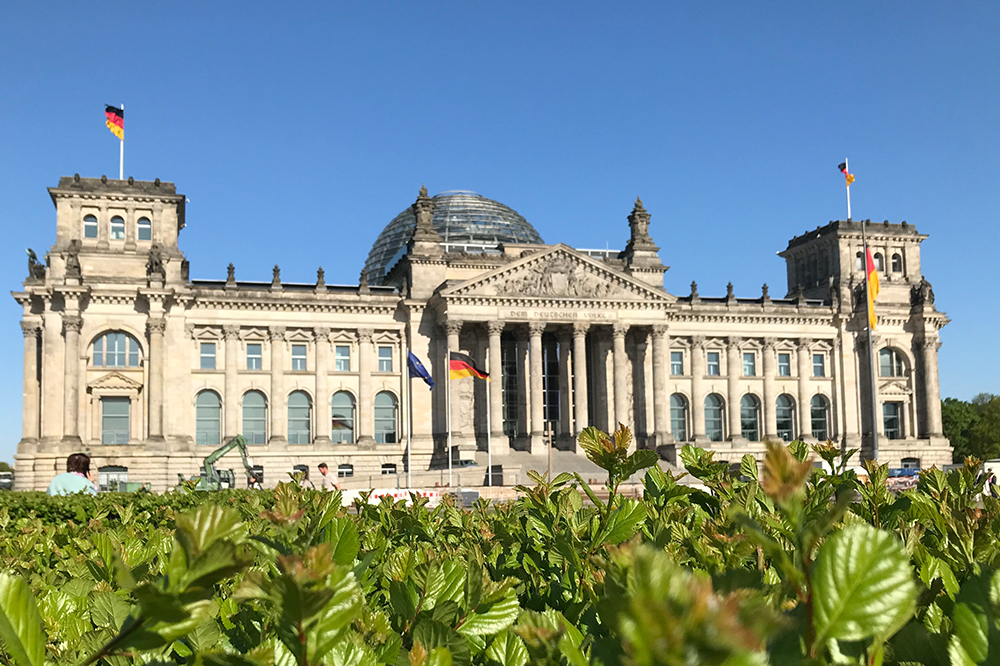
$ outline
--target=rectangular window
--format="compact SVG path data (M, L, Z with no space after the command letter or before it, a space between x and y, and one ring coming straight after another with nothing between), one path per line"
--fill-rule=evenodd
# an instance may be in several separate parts
M502 389L501 387L503 423L504 434L510 437L516 437L519 433L518 390L519 382L518 353L516 340L508 333L502 333L501 339Z
M378 372L392 372L392 348L388 346L380 346L378 349Z
M790 353L778 353L778 377L791 377Z
M680 376L684 375L683 352L679 351L671 352L671 375Z
M105 397L101 399L102 415L102 443L108 445L117 445L128 444L129 440L130 424L129 420L130 414L130 399L126 397Z
M335 348L335 367L336 371L346 372L350 372L351 368L350 357L350 347L346 345L337 345Z
M720 363L720 352L707 352L707 375L712 376L718 376L721 374Z
M259 343L247 343L247 370L262 370L262 345Z
M813 354L813 377L825 377L825 355L821 354Z
M886 438L892 440L903 439L903 414L902 403L898 402L886 402L883 406L883 417L884 433Z
M203 343L200 344L200 369L216 369L216 343Z
M307 349L306 345L294 344L292 346L292 371L307 371Z
M342 463L338 465L338 477L343 478L354 477L354 469L352 464Z
M752 377L756 375L755 353L743 353L743 375L747 377Z

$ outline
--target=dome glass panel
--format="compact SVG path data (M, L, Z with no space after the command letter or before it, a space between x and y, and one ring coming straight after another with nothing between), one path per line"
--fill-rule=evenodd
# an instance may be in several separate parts
M519 243L540 244L544 242L532 225L513 209L474 192L462 191L447 191L433 197L434 209L432 220L434 228L441 237L444 251L451 252L487 253L501 243ZM386 273L406 254L406 247L415 227L415 218L412 207L407 207L384 228L373 245L366 262L364 270L371 285L382 284Z

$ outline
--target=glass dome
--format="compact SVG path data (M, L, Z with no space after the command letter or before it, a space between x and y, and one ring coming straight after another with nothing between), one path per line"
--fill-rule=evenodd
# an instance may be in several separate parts
M489 252L500 243L523 243L542 244L543 240L531 224L515 211L508 207L474 192L464 191L446 191L433 197L434 211L432 220L435 229L442 238L442 245L446 252ZM382 230L372 247L364 267L369 283L373 285L382 284L385 274L406 254L406 245L412 235L415 225L415 218L412 207L407 207Z

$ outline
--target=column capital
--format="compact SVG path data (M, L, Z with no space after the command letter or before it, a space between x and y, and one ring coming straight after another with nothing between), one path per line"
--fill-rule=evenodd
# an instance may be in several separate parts
M744 339L740 336L728 336L727 341L728 347L732 349L734 348L738 349L741 345Z
M590 327L590 322L576 322L572 324L573 328L573 337L585 337Z
M357 333L359 342L364 343L370 343L374 334L373 329L369 328L361 328L357 329Z
M461 320L451 319L447 319L442 323L447 335L459 335L462 330L464 322Z
M811 338L805 337L797 340L796 346L799 351L808 351L808 349L811 345L813 341Z
M82 328L82 318L77 315L63 315L62 319L63 329L64 333L72 332L79 333Z
M166 320L161 317L159 318L151 318L147 320L147 324L150 335L156 334L161 335L165 334Z
M274 342L284 341L286 327L282 326L270 326L268 330L270 339L273 343Z
M317 341L329 341L329 336L332 330L328 327L316 327L313 331L315 337Z
M228 324L223 326L223 335L226 340L238 340L240 336L240 326L235 324Z
M657 324L652 327L652 335L654 339L662 339L669 334L669 326L665 324Z
M25 321L21 321L20 323L24 337L33 337L38 334L42 327L39 322Z
M775 348L777 344L777 339L773 337L765 337L763 340L763 346L765 351L772 352Z
M706 337L701 335L697 335L691 337L691 345L692 349L696 349L700 350L703 349L706 343Z
M496 320L486 322L486 327L488 332L490 336L499 336L503 331L505 326L505 322Z
M630 326L628 323L619 321L614 323L612 327L614 337L624 337L629 330Z
M528 323L529 336L534 337L540 337L544 331L546 327L546 323L544 322L533 321Z

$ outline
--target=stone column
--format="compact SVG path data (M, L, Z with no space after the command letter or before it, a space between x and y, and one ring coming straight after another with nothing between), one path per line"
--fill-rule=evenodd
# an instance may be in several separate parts
M40 421L41 439L47 442L56 441L62 437L63 406L62 401L64 370L61 356L65 353L62 336L62 321L60 312L53 309L53 298L47 295L43 297L45 304L45 311L43 315L42 342L43 353L41 359L42 368L40 385L43 389L40 396L41 417Z
M742 363L740 346L743 339L737 336L729 336L727 347L727 397L728 407L727 412L729 423L729 439L733 440L742 437L739 380L742 373Z
M655 325L652 330L653 359L652 363L653 385L653 403L655 442L658 447L672 442L670 431L670 409L668 391L669 363L669 340L668 325Z
M82 325L82 318L74 314L64 314L62 318L65 341L64 372L64 417L63 442L76 445L81 441L79 434L79 393L80 361L79 338Z
M613 429L617 429L619 422L631 428L633 427L632 420L628 411L628 387L629 375L627 369L627 355L625 347L625 337L630 326L623 322L616 322L613 326L613 339L614 397L614 420Z
M586 353L587 332L589 327L589 323L574 323L573 328L574 399L575 412L574 417L575 424L574 433L578 436L589 424L588 393L588 383ZM578 453L583 453L581 448L577 447Z
M148 440L163 440L163 405L164 367L163 338L166 326L166 320L160 316L159 318L151 318L147 321L150 342L149 351L149 387L148 402L149 406L148 423Z
M330 444L330 433L332 426L331 396L329 395L328 380L330 343L329 339L330 329L323 327L314 328L315 346L315 384L316 390L315 401L317 417L315 443ZM400 356L403 365L403 377L406 377L405 357ZM404 415L403 422L407 420Z
M940 344L936 336L924 338L921 342L923 370L921 374L925 382L925 388L924 392L925 398L926 432L920 434L926 437L943 437L943 431L939 380L937 351Z
M543 362L542 335L545 328L545 322L530 322L528 326L529 330L530 384L530 445L532 453L542 451L544 428Z
M284 354L285 326L272 326L269 328L270 344L271 379L269 412L270 420L270 432L269 443L276 443L280 444L286 442L286 423L284 385L284 367L283 362Z
M560 439L567 440L572 438L571 368L570 349L572 342L572 336L569 330L559 329L557 335L559 359L560 432Z
M531 430L530 415L530 361L528 352L529 340L526 328L518 328L516 331L518 384L517 395L518 435L528 437L528 446L530 446L530 434Z
M460 351L460 336L464 322L460 320L450 319L444 322L444 327L447 338L447 351L444 361L444 378L446 382L450 382L450 353ZM448 454L453 456L456 448L461 446L461 428L459 403L450 384L446 386L449 403L448 407L450 420L447 427L450 432L452 450Z
M501 335L505 324L501 321L488 321L487 325L489 354L489 365L488 370L491 379L489 383L490 425L491 437L495 444L503 441L503 404L502 397L503 381ZM509 449L506 446L494 449L494 453L507 453Z
M239 406L240 400L238 388L238 367L240 326L232 324L223 325L225 365L224 393L225 397L224 422L224 441L229 441L239 433Z
M703 383L706 369L705 348L705 338L701 336L693 336L691 346L691 393L690 408L693 439L705 441L704 394Z
M35 441L39 438L39 403L40 393L38 359L39 339L41 324L36 321L21 321L24 343L22 425L22 439Z
M812 438L809 378L811 374L811 360L809 347L811 340L807 338L799 339L797 350L798 390L798 401L799 431L797 439Z
M763 374L763 398L762 413L764 433L765 438L777 439L776 406L777 393L776 388L776 340L772 338L765 338L762 354Z
M373 329L358 329L357 333L359 344L358 358L359 378L359 395L358 406L359 433L358 444L361 448L374 446L374 428L373 399L371 387L371 369L373 354L372 338L373 334Z

